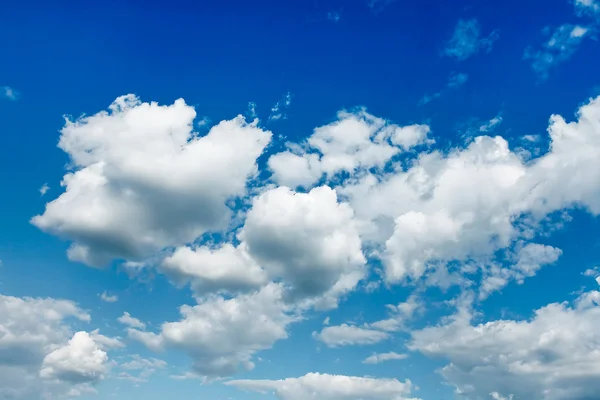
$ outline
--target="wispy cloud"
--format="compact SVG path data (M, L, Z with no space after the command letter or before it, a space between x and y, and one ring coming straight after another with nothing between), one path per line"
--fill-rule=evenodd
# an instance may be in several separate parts
M279 100L271 109L271 113L268 120L275 120L286 119L287 115L285 112L287 108L291 105L291 94L289 91L280 102Z
M49 185L46 183L44 183L39 190L41 196L44 196L50 189Z
M339 13L335 11L331 11L327 13L327 19L336 23L340 20L341 16L340 13Z
M389 5L396 1L397 0L367 0L367 4L369 8L375 12L379 12L381 11Z
M19 98L19 94L16 90L11 87L7 86L2 86L4 87L0 87L0 91L2 94L2 96L10 100L15 101Z
M552 36L537 50L530 47L526 49L523 58L532 62L532 68L541 80L547 79L552 69L557 65L566 61L576 52L584 38L589 34L590 29L584 26L568 24L563 24L553 32L548 28L544 29L543 34Z
M100 298L100 299L106 302L113 303L119 300L117 295L110 295L105 291L99 296Z
M576 12L581 15L584 14L590 15L594 15L600 17L600 1L596 0L575 0Z
M468 74L464 73L460 73L452 72L449 76L448 81L446 84L445 88L433 94L423 96L418 105L423 105L429 103L434 100L440 97L448 91L457 89L465 84L468 80Z
M499 35L497 30L493 31L486 37L481 37L481 28L479 22L475 19L459 20L456 26L453 34L451 38L448 42L444 50L444 54L449 57L454 58L459 61L463 61L472 56L480 51L488 52L492 49L494 42L498 39Z

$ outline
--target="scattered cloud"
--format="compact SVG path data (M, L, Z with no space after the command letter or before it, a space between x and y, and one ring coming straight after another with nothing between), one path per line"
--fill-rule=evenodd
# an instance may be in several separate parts
M340 20L341 16L339 12L333 11L331 11L327 13L327 19L335 23L336 23Z
M40 187L39 191L41 196L44 196L50 189L50 188L47 183L45 183Z
M565 24L558 27L553 33L548 28L542 32L546 35L551 35L549 39L538 49L530 47L526 49L523 58L531 61L533 69L540 79L544 80L548 78L551 71L559 64L563 63L574 55L583 40L590 32L590 28L579 25Z
M101 294L100 295L100 299L104 301L109 303L113 303L118 301L118 296L116 295L110 295L105 291Z
M138 319L131 316L128 312L124 312L124 314L120 317L117 320L121 323L131 328L144 329L145 329L146 325L145 323L144 323Z
M476 19L462 20L458 21L451 39L448 42L444 50L444 54L459 61L463 61L478 53L479 51L490 52L494 43L498 39L499 35L497 29L485 37L481 37L481 28L479 23Z
M278 101L272 108L269 118L270 121L285 119L287 119L286 111L291 104L292 94L289 92L284 96L283 100Z
M180 309L182 317L181 321L164 323L157 334L129 328L128 336L132 339L138 340L155 351L166 347L175 348L185 351L193 361L192 376L202 377L208 379L231 376L240 369L251 370L255 367L252 358L257 351L270 348L276 341L287 338L287 326L297 319L289 313L290 309L283 301L283 292L281 286L276 284L269 284L257 292L227 299L215 295L199 300L196 306L183 305Z
M448 81L445 88L435 93L430 95L426 95L420 100L419 105L423 105L429 103L434 100L439 98L443 95L450 90L455 90L463 86L467 82L469 77L467 73L461 73L453 72L448 76Z
M71 301L46 298L15 297L0 295L0 398L36 398L93 392L93 384L105 376L107 362L105 350L120 347L116 339L103 336L96 330L90 333L84 332L72 333L70 327L72 322L90 322L90 316Z
M482 133L486 133L494 130L497 126L501 124L503 120L502 116L498 115L487 122L481 125L478 130Z
M390 338L388 333L363 327L344 324L337 326L329 326L325 328L319 333L313 331L313 337L324 343L329 347L336 347L352 345L371 345Z
M7 86L2 86L4 87L0 87L0 92L4 98L8 99L9 100L14 101L18 100L18 99L20 95L16 90L11 87Z
M408 347L431 357L447 359L450 363L441 369L441 374L461 394L470 398L489 398L490 393L496 393L495 399L526 398L543 398L548 400L591 399L600 391L600 369L597 364L599 333L594 327L600 323L600 292L592 291L583 294L572 303L553 303L535 311L530 320L501 320L472 325L470 313L455 316L449 323L412 332L412 341Z
M402 360L408 358L408 354L401 354L393 352L388 353L374 354L366 358L363 362L365 364L376 364L388 361L397 360Z
M225 382L226 385L234 386L243 390L262 393L273 392L278 399L285 400L304 400L312 397L324 400L420 400L410 396L413 387L410 381L401 382L396 379L382 379L313 373L310 373L302 377L279 380L236 380Z
M372 11L376 12L376 13L381 11L388 6L396 1L397 0L367 0L367 5Z

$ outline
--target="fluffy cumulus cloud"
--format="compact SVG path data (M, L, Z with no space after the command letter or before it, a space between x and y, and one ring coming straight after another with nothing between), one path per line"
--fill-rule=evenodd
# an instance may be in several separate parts
M303 400L311 398L317 398L323 400L419 400L410 396L413 386L409 380L402 382L395 379L382 379L313 373L297 378L290 378L279 380L238 380L225 383L243 390L264 393L273 392L278 399L285 400Z
M368 113L364 110L353 112L340 111L336 121L324 126L318 127L305 143L291 145L289 150L270 157L268 163L276 183L294 188L298 186L311 187L324 176L331 178L340 173L354 173L355 171L378 167L382 168L396 154L422 144L431 143L428 137L429 127L425 125L398 126Z
M284 303L282 289L279 285L269 284L260 291L228 299L215 295L202 300L195 306L182 306L180 310L182 317L180 321L163 323L159 333L155 333L129 328L129 337L140 341L153 349L169 348L181 350L188 354L193 362L192 370L195 375L207 378L230 376L240 369L252 370L254 366L252 358L257 351L270 348L277 340L287 338L287 326L297 318L289 313L289 309Z
M583 294L572 303L554 303L537 310L529 320L500 320L477 324L472 324L472 315L467 312L457 316L448 323L413 332L409 347L431 357L447 359L450 363L440 370L445 379L456 388L457 392L469 398L483 398L504 399L585 400L596 398L600 390L600 334L596 328L600 322L600 292L592 291Z
M488 52L492 49L494 42L498 39L499 35L497 31L493 31L486 37L481 37L481 28L479 22L475 19L459 20L456 26L453 34L451 38L448 42L444 50L446 56L454 58L459 61L466 60L480 51Z
M230 211L226 204L227 199L245 194L247 179L256 173L256 160L270 140L272 134L246 122L242 116L217 124L204 136L199 136L192 128L196 112L181 99L168 106L142 102L133 95L118 97L110 106L109 110L74 120L67 120L60 137L59 147L70 156L73 171L65 175L62 184L65 190L58 198L47 204L45 212L33 218L32 223L41 229L72 241L69 258L95 266L101 266L113 259L135 260L144 258L165 247L191 242L206 231L226 227Z
M407 168L381 175L369 174L338 189L354 208L363 238L369 237L382 245L379 257L383 260L387 282L397 282L409 277L417 280L430 270L458 264L464 265L477 261L475 267L488 263L499 250L512 249L523 240L529 239L542 220L552 213L569 207L580 206L597 216L600 209L600 191L598 169L594 167L600 148L600 98L590 100L578 110L578 121L568 122L558 115L551 116L549 129L550 151L526 163L518 153L510 149L507 141L501 137L478 136L464 148L457 148L447 153L436 151L420 154ZM538 268L526 268L525 277L534 273Z
M104 378L108 369L108 357L106 352L101 349L87 332L80 331L76 333L66 345L57 349L45 356L40 373L41 379L46 379L64 381L74 383L87 383L96 382Z
M219 289L232 291L260 287L269 281L282 279L288 288L289 299L300 301L307 300L317 307L327 308L336 307L339 297L353 289L364 274L365 257L362 252L362 243L353 219L354 213L348 204L339 202L335 191L327 186L314 188L309 193L298 193L286 187L280 187L266 191L255 198L247 214L244 226L237 235L241 243L236 247L230 244L225 244L215 250L202 245L194 249L180 248L163 262L163 269L180 280L190 280L197 292L215 291Z
M86 322L90 321L90 316L73 302L63 300L15 297L0 295L0 398L35 399L43 395L48 396L83 393L93 390L92 384L103 378L107 361L106 350L123 346L118 339L103 336L96 330L90 333L79 332L73 336L70 327L71 322L81 321Z

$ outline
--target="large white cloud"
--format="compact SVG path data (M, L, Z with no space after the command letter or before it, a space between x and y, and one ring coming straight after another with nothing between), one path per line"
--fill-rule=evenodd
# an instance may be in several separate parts
M140 341L156 351L162 348L174 348L186 352L193 360L193 372L199 376L211 378L230 376L242 368L249 370L254 367L252 357L256 352L269 348L278 340L287 338L287 326L296 319L282 300L282 286L275 284L269 284L257 292L228 299L216 295L200 300L197 306L182 306L180 310L182 317L181 321L163 323L159 333L152 333L129 328L129 337Z
M241 243L236 247L226 243L215 250L203 245L194 249L180 248L163 262L162 269L179 281L190 280L196 292L210 292L218 289L233 291L257 288L271 280L282 280L288 288L287 299L322 308L336 307L339 297L353 289L364 275L365 258L362 252L362 245L354 219L354 213L347 203L339 202L335 191L325 185L304 193L295 192L285 186L268 190L254 198L243 227L237 236Z
M278 399L285 400L304 400L308 399L331 400L419 400L415 398L409 398L413 387L409 380L402 382L395 379L372 378L314 373L310 373L298 378L290 378L279 380L238 380L225 382L227 384L244 390L264 393L273 392Z
M550 150L543 156L527 161L510 149L507 141L500 137L479 136L465 148L457 148L447 154L436 151L421 154L405 169L382 175L371 174L337 188L338 192L347 197L355 211L363 240L382 245L380 256L384 262L386 277L389 282L397 282L410 277L418 280L431 267L456 261L463 263L474 259L481 263L489 262L498 250L510 249L521 239L528 240L536 230L537 224L551 213L568 207L581 206L595 215L600 211L600 170L596 167L600 149L600 96L579 108L577 121L567 123L561 116L551 116L549 128ZM531 268L527 276L536 272Z
M412 340L408 347L431 357L446 359L451 362L440 371L447 381L468 398L487 399L493 393L499 398L558 400L587 400L595 398L600 391L600 332L597 328L600 324L600 292L592 291L583 294L571 304L566 303L554 303L537 310L530 320L501 320L473 325L471 312L463 312L448 323L412 332Z
M168 106L161 106L156 103L143 103L133 95L118 97L107 111L80 118L74 121L68 120L62 130L59 145L71 158L74 171L64 176L63 184L65 192L47 205L44 213L33 218L31 223L44 230L74 242L69 251L70 258L90 265L101 266L113 259L133 260L145 257L167 246L179 245L192 241L208 230L224 228L228 223L229 210L225 203L229 198L245 194L246 180L257 172L256 160L270 141L271 133L260 129L253 123L249 124L240 116L212 127L206 136L199 137L192 128L196 112L181 99Z

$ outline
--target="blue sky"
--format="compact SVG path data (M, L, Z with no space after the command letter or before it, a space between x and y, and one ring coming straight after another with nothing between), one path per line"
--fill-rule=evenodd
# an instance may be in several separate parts
M78 398L161 398L376 400L516 399L589 400L599 394L600 304L597 234L600 209L600 80L598 76L600 4L597 0L465 2L369 0L284 2L54 3L23 2L4 7L0 63L1 179L6 187L0 214L0 399Z

